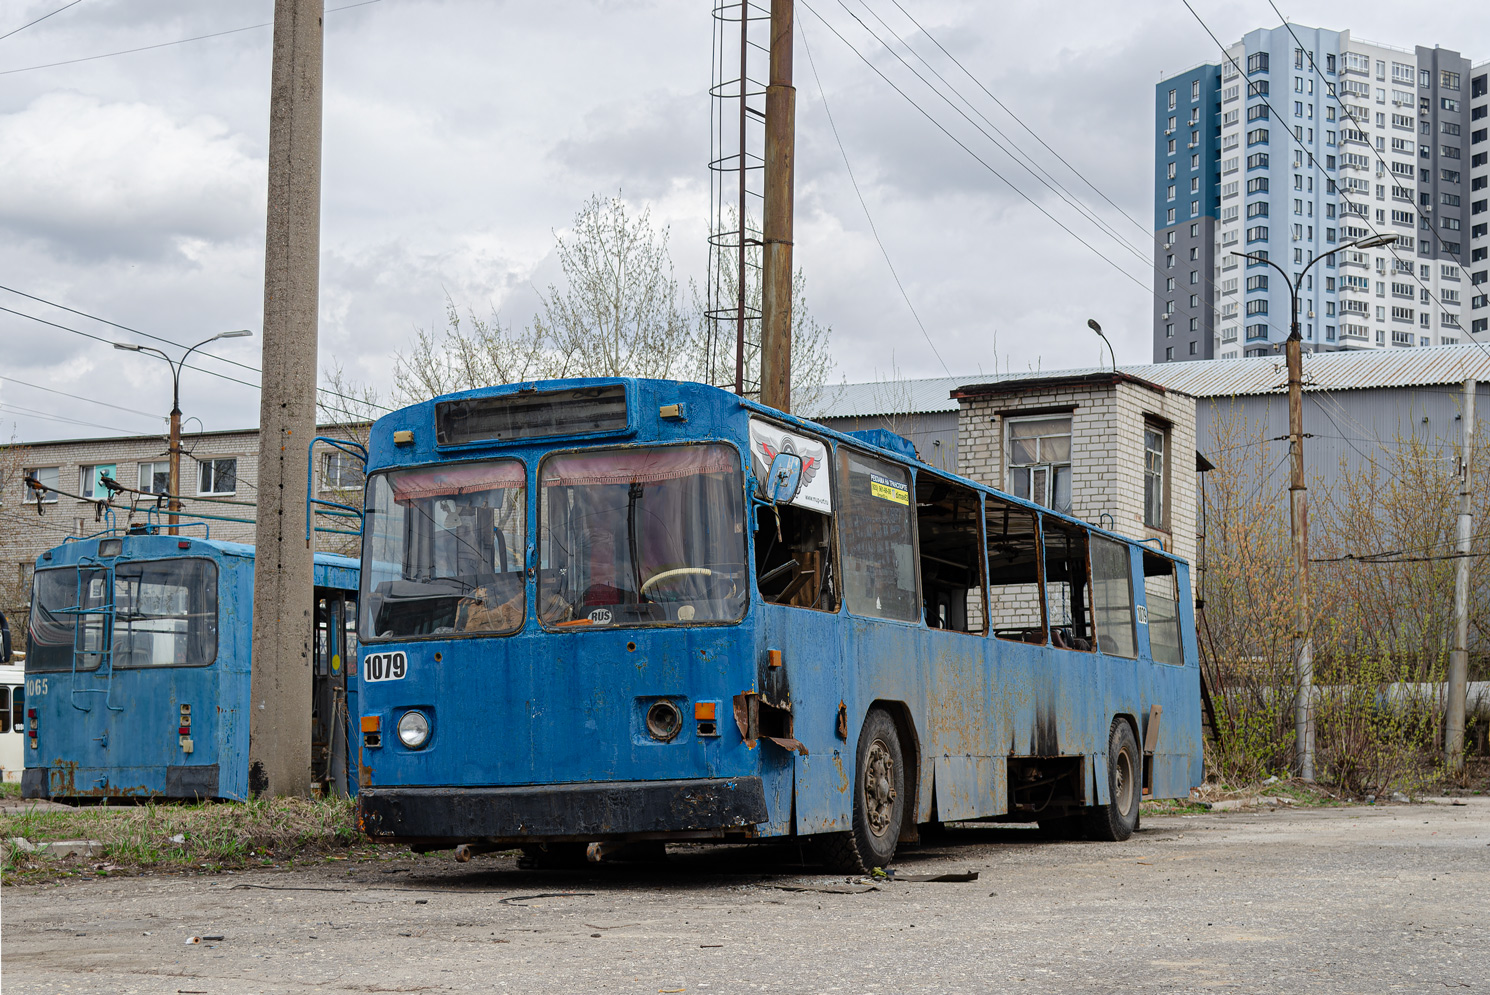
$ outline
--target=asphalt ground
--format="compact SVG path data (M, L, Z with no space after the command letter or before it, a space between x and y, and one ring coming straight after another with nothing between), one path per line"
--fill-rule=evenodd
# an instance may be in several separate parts
M899 875L977 871L972 882L851 882L803 863L795 847L674 847L663 863L615 863L571 871L521 871L509 855L469 861L391 853L387 861L229 874L96 879L6 888L0 898L0 981L6 993L596 992L655 993L798 992L1197 992L1211 989L1280 992L1477 992L1490 988L1490 799L1472 798L1442 803L1153 817L1126 843L1046 842L1024 827L954 827L943 840L907 851L895 866Z

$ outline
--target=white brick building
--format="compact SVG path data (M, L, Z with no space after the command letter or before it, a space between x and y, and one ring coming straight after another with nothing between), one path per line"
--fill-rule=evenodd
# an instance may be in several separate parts
M103 473L124 486L163 495L169 489L168 441L160 435L47 441L0 449L0 607L8 611L21 609L26 601L31 569L37 556L71 536L92 534L104 528L109 513L116 528L149 521L164 522L164 513L152 513L158 499L148 494L120 494L101 512L98 502L109 495L98 481ZM183 437L181 494L184 520L204 523L212 538L254 543L255 526L248 523L194 518L203 515L254 520L260 433L252 429L196 433ZM332 500L345 493L351 504L360 504L361 468L321 445L315 463L317 496ZM45 494L39 504L23 482L29 472L54 491ZM320 434L347 437L348 433L324 426ZM203 524L189 526L190 535L203 535ZM319 548L341 548L323 540Z
M1197 484L1194 398L1122 372L1042 375L962 386L953 393L959 403L958 472L980 482L1060 510L1132 538L1161 540L1165 548L1193 561L1197 534Z

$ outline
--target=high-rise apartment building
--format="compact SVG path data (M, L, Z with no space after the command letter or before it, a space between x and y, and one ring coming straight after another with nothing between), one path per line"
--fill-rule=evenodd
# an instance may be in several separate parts
M1298 322L1306 350L1367 349L1457 344L1490 337L1486 296L1490 168L1487 164L1487 73L1490 63L1475 67L1456 52L1438 47L1406 49L1356 40L1347 32L1288 25L1251 32L1228 49L1219 65L1204 65L1160 82L1156 88L1156 208L1154 361L1272 355L1290 332L1290 286L1265 258L1301 280ZM1353 243L1394 234L1391 243L1367 248Z

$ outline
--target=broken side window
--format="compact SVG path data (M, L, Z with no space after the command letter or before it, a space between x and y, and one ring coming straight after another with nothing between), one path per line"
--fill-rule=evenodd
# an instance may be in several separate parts
M1046 598L1052 645L1061 648L1090 652L1094 648L1088 558L1088 534L1085 528L1042 515L1042 538L1044 550Z
M1041 592L1041 564L1038 522L1033 512L997 498L989 497L986 502L985 512L992 635L998 638L1043 645L1047 640L1044 601Z
M925 622L931 628L982 634L985 630L981 510L978 492L927 472L917 474L915 487L920 569Z

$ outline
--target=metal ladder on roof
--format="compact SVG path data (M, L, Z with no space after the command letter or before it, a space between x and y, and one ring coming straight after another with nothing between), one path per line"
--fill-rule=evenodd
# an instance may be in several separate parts
M75 617L72 662L73 678L70 701L75 710L92 711L92 707L78 704L77 695L103 694L106 708L115 711L124 711L124 707L113 704L111 698L113 674L112 649L112 632L115 613L115 570L113 562L102 564L90 559L77 563L77 595L74 606L60 610L57 614L69 614ZM106 681L104 687L81 688L77 686L79 658L85 654L98 657L99 663L91 672L94 679ZM87 586L99 576L101 570L104 588L98 605L88 606ZM99 648L90 650L80 643L85 641L89 618L97 618Z

